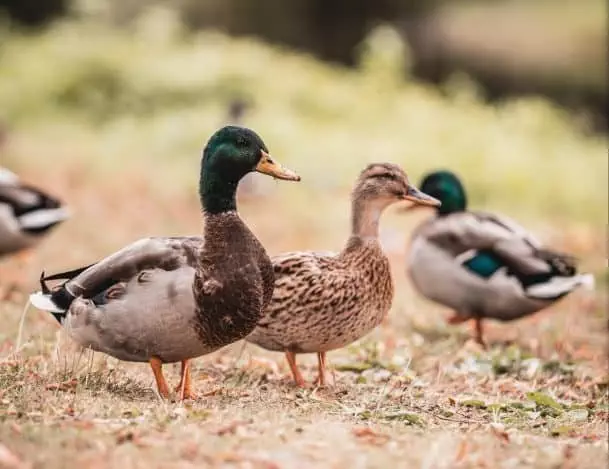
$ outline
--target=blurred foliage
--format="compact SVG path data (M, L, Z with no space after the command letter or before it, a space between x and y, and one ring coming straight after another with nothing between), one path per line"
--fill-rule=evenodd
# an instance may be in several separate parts
M607 174L606 139L585 134L567 113L542 98L516 99L493 105L484 104L476 83L464 76L454 76L441 91L408 79L395 66L390 54L402 55L404 46L395 32L385 27L375 31L359 49L359 66L353 69L325 65L309 56L273 47L253 39L237 40L218 33L185 31L175 11L157 6L119 30L85 9L79 20L66 20L38 33L3 33L0 60L0 118L10 130L38 142L41 153L19 158L6 150L0 157L17 169L21 165L86 165L86 171L149 167L145 174L162 185L191 191L199 152L206 137L224 122L228 107L237 96L253 104L244 122L262 134L274 154L301 174L310 191L347 191L364 163L383 160L401 163L416 181L425 171L447 166L463 174L474 205L529 215L577 220L605 227ZM293 187L285 189L294 208L311 202L309 192Z
M13 19L21 24L31 26L39 26L59 16L65 15L68 10L68 5L66 0L0 0L0 13L4 12Z
M520 93L543 93L573 107L585 107L606 115L607 97L606 36L607 10L604 0L508 0L491 2L447 2L426 16L406 28L407 35L417 55L417 75L441 81L455 69L466 70L482 81L491 96L498 97L508 91Z
M592 116L597 129L605 130L607 124L606 27L606 2L602 0L379 0L372 2L364 0L238 0L0 0L0 12L3 8L15 18L27 24L38 24L45 15L51 18L67 10L77 14L84 9L121 27L137 19L149 6L162 6L175 9L185 24L192 30L211 29L238 36L255 36L274 43L311 52L322 59L355 66L359 55L358 46L372 29L382 22L389 22L408 38L412 53L408 60L413 62L415 76L436 83L444 81L456 71L465 71L481 84L487 97L498 98L513 94L536 93L550 97L575 110L583 110Z

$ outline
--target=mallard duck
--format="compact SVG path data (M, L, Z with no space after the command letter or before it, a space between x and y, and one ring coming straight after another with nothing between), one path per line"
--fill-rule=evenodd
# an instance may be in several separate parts
M352 193L352 214L351 235L340 253L322 252L293 252L272 257L275 280L275 289L270 303L256 328L245 340L269 350L284 352L295 382L299 386L304 386L305 382L296 364L295 353L316 353L318 357L318 384L325 385L324 372L327 352L347 345L360 338L379 324L390 309L393 296L393 287L389 262L378 241L378 226L382 212L392 203L409 200L416 204L439 205L438 201L420 191L410 184L404 171L397 164L371 164L361 172Z
M68 210L61 202L38 189L21 182L18 177L7 169L0 168L0 258L14 253L22 265L9 281L4 276L0 299L7 299L13 290L23 289L26 282L27 266L31 258L32 249L56 226L68 218Z
M593 281L592 275L577 275L574 257L544 248L530 233L510 219L494 214L467 210L467 199L465 189L457 176L450 171L438 171L425 176L420 189L442 201L442 205L436 208L436 216L428 220L418 227L413 234L408 260L408 271L415 287L420 293L429 299L454 309L455 313L448 321L454 324L474 319L476 328L475 340L484 346L482 319L489 318L506 321L529 315L553 303L583 284L590 285Z
M167 399L169 391L162 373L162 364L181 361L181 379L177 389L181 399L192 398L189 367L190 359L208 353L243 338L253 330L272 294L274 282L272 264L263 246L238 215L235 195L238 183L249 172L256 171L281 179L299 181L299 177L273 160L261 138L249 129L227 125L212 135L203 152L199 188L204 220L204 237L162 237L142 239L88 267L41 278L42 291L31 296L34 305L53 314L71 337L81 345L126 361L149 362L155 377L159 394ZM58 279L68 279L65 283L50 291L45 282Z
M4 168L0 168L0 256L3 256L32 248L54 227L68 218L68 212L61 202L39 190L20 181L16 175Z

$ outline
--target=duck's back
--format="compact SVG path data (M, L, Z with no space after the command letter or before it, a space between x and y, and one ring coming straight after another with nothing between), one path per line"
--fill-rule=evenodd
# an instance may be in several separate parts
M355 249L347 249L339 254L312 252L294 252L272 258L275 275L275 288L272 300L257 327L247 340L269 350L309 353L331 350L342 347L360 338L379 324L390 309L393 293L393 288L388 261L376 241L367 245L359 246Z
M507 267L491 254L471 259L477 263L467 266L469 253L497 246L489 241L488 246L481 241L475 224L490 220L488 214L469 212L459 212L426 221L414 232L408 256L408 272L415 287L426 297L465 315L491 317L502 320L509 320L529 314L543 307L548 303L539 299L527 297L523 292L523 287L518 278L509 274ZM492 233L488 236L497 243L496 239L501 239L501 227L497 226L496 233ZM485 224L483 230L494 230ZM508 245L511 240L505 239L502 244Z

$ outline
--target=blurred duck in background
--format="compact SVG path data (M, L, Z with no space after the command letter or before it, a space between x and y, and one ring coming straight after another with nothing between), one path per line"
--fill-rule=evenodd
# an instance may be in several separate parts
M475 323L475 340L484 346L482 320L486 318L508 321L532 314L564 297L582 284L593 288L594 278L589 274L577 274L575 259L571 256L546 249L529 233L510 219L495 214L467 211L467 199L465 189L457 176L450 171L437 171L426 175L421 184L421 190L440 200L443 204L435 209L437 215L419 226L413 234L407 262L407 269L416 289L427 298L455 310L448 323L457 324L473 319Z
M439 202L411 185L404 171L397 164L371 164L360 174L352 193L352 232L344 248L340 253L324 252L294 252L272 257L276 281L272 300L263 317L254 331L246 340L268 350L284 352L296 384L304 387L305 382L297 366L295 353L316 353L318 357L318 373L316 384L325 385L326 352L343 347L357 340L379 325L390 309L394 292L389 262L379 243L378 230L381 215L388 206L396 202L409 201L422 205L438 206Z
M12 254L18 254L24 264L29 259L31 250L56 226L67 219L69 215L67 209L61 202L38 189L21 182L18 177L7 169L0 168L0 258ZM1 296L6 297L14 289L24 285L25 279L21 278L13 284L6 284L5 280L1 279L0 287L4 290ZM21 270L22 278L25 274L26 270L24 265Z
M249 172L257 171L279 179L298 181L300 177L273 161L260 137L250 129L228 125L212 135L203 152L199 185L199 193L204 215L204 237L159 237L142 239L90 266L41 278L42 291L29 296L33 305L41 309L51 312L73 339L81 345L126 361L148 362L152 368L159 394L166 399L170 394L162 372L162 363L182 362L181 380L176 389L182 399L194 397L190 382L190 360L213 351L245 337L253 330L272 294L274 282L272 264L264 248L238 215L235 195L239 181ZM68 280L51 291L45 282L58 279Z

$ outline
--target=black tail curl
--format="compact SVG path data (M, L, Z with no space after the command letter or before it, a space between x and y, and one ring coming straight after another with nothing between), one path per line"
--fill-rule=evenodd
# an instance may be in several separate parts
M51 299L58 307L67 311L72 303L76 298L66 287L66 283L93 265L92 263L91 265L69 271L63 272L48 276L45 276L44 270L39 278L42 294L50 295ZM67 280L60 285L50 289L47 282L54 280ZM56 312L54 316L61 322L57 316L64 316Z

